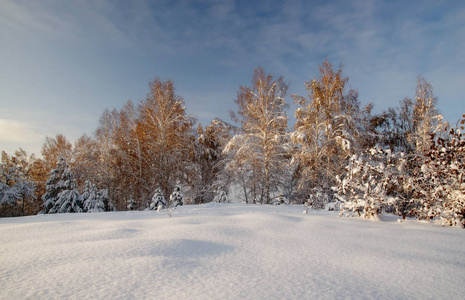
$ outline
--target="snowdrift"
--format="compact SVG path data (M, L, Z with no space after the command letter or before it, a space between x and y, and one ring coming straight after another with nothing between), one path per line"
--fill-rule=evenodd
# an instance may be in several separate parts
M303 206L270 206L231 204L209 204L205 205L178 207L169 218L165 212L158 215L156 211L42 215L29 217L0 219L0 299L261 299L375 298L380 299L414 298L459 299L465 294L465 231L459 228L441 227L436 224L416 221L396 222L395 218L389 218L382 222L372 222L357 218L339 218L337 212L309 211L308 215L302 214Z

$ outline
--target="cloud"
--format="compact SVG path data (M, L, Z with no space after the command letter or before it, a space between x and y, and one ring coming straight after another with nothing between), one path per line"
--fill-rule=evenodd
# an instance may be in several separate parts
M26 143L28 144L41 142L44 138L44 136L36 132L28 123L17 121L5 119L0 119L0 128L3 128L0 132L0 142L11 143Z

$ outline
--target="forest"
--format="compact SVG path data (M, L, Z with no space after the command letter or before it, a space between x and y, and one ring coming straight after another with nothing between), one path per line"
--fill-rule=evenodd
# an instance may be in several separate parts
M341 66L335 69L327 59L319 66L319 76L306 82L307 95L288 95L289 83L259 67L255 70L249 86L239 86L235 100L236 109L231 115L232 123L217 118L205 125L197 124L195 118L187 114L182 96L176 93L174 82L156 78L151 81L146 99L139 103L127 102L120 109L104 110L93 136L83 135L73 143L61 134L46 138L39 158L20 149L13 154L2 152L0 182L0 217L31 215L40 213L85 212L158 209L175 204L197 204L231 199L263 204L304 204L307 209L341 209L341 215L356 215L375 220L380 213L388 213L428 220L441 218L443 225L465 226L465 140L463 134L465 116L452 125L443 120L431 84L419 75L414 97L401 100L397 106L374 115L373 104L361 105L356 90L350 88ZM291 100L298 106L294 113L295 123L291 128L287 112Z

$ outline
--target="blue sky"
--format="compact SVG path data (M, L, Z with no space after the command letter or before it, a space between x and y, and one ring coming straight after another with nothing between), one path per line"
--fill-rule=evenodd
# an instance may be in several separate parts
M184 98L188 113L193 114L204 125L217 116L229 121L229 110L236 108L233 101L240 85L249 85L254 69L259 66L291 83L290 93L306 95L304 82L318 76L318 66L327 58L336 66L342 63L351 87L359 91L359 99L363 104L374 102L376 112L395 106L404 98L414 96L417 76L422 75L433 85L439 108L447 120L454 122L465 112L465 99L462 89L465 83L465 2L461 1L259 1L128 1L44 0L40 1L0 0L0 149L12 154L19 147L38 154L46 137L61 133L73 141L85 133L92 135L105 108L120 108L129 99L137 103L146 97L149 81L156 77L175 82L177 92ZM295 107L291 106L290 117Z

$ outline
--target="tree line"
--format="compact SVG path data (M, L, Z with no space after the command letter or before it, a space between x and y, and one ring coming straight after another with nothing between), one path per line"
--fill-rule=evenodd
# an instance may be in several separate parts
M216 118L204 127L186 113L183 98L176 93L173 81L156 78L150 84L146 99L136 104L129 100L122 108L104 111L93 136L84 135L72 144L65 136L47 137L42 149L42 158L31 156L21 149L13 155L2 153L0 197L2 216L33 214L43 210L47 182L60 160L64 160L72 172L76 189L83 191L87 182L104 191L116 210L126 210L130 198L135 209L146 209L157 188L165 196L169 196L178 181L182 185L186 203L203 203L212 201L217 195L235 191L237 197L248 203L271 203L284 198L293 203L304 203L316 207L335 201L344 202L346 210L351 202L352 211L379 212L405 206L400 214L412 215L429 205L417 199L432 199L422 191L439 188L420 186L427 169L436 170L431 166L423 167L436 161L447 144L451 153L450 163L456 169L437 172L463 174L463 138L458 124L453 129L444 121L438 110L432 86L422 77L418 77L415 97L402 99L397 106L373 115L373 104L361 106L356 90L348 88L349 79L343 75L342 67L336 68L326 59L319 68L319 76L304 83L308 95L289 95L298 106L294 113L296 122L292 129L288 124L288 83L259 67L255 70L249 86L240 86L235 101L237 108L231 115L234 124ZM398 177L411 183L409 188L398 182L387 189L386 176L376 176L366 170L371 169L386 173L387 161L405 157L405 172ZM464 186L462 177L456 179L455 197L463 202ZM362 186L368 186L370 191L384 189L377 197L383 201L376 201ZM447 196L433 196L445 206ZM397 199L395 205L385 199ZM379 180L386 186L378 188ZM418 201L409 204L413 196Z

